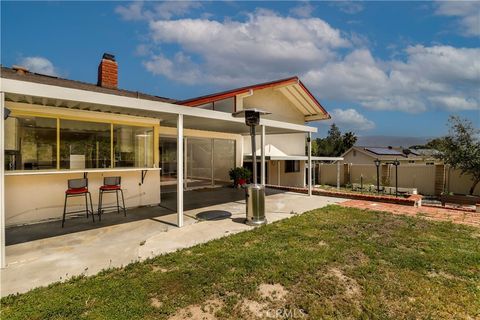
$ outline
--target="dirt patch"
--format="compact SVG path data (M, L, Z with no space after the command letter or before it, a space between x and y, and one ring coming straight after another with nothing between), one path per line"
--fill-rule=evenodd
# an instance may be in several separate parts
M274 301L284 301L286 296L287 296L288 292L281 284L261 284L258 289L258 292L263 299L266 299Z
M345 276L341 270L337 268L331 268L329 272L331 274L334 276L341 282L345 289L345 295L347 298L356 300L357 299L361 296L361 289L356 280Z
M438 272L433 271L428 273L427 276L431 278L439 277L440 278L444 278L450 280L458 280L462 281L463 279L442 271Z
M155 308L161 308L163 305L163 303L159 300L156 298L151 298L150 301L150 305Z
M215 313L221 309L224 305L224 301L217 299L210 299L205 302L201 305L198 304L189 306L185 308L181 309L173 316L168 319L170 320L181 320L185 319L196 320L217 320Z
M318 243L319 246L323 247L327 247L328 245L328 243L322 240L321 239Z
M242 314L247 315L246 319L259 318L263 319L271 317L269 315L274 309L276 305L284 303L289 292L280 284L268 284L264 283L259 286L257 290L258 295L261 297L261 301L257 301L248 299L243 299L239 302L237 306Z
M243 314L244 313L250 314L257 318L265 318L265 314L269 308L269 306L267 303L263 303L252 300L247 299L243 299L240 303L240 308Z
M152 266L152 271L154 272L158 272L162 273L170 271L168 269L157 266Z
M366 265L370 262L370 258L361 251L353 251L355 252L350 252L347 257L348 257L348 265L351 266L362 266Z

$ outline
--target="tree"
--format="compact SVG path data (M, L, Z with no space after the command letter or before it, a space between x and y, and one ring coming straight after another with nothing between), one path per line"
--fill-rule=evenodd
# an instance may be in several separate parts
M311 143L312 155L318 155L319 147L318 149L317 139L313 139Z
M444 163L449 165L454 168L460 170L462 174L470 174L473 178L473 183L468 194L472 195L476 186L480 181L480 130L475 128L472 122L466 119L463 119L457 116L451 116L449 119L450 130L448 135L444 137L439 145L439 149L443 152L437 156L442 159L443 159Z
M316 153L313 153L313 145L312 148L312 154L319 156L328 156L332 157L339 156L354 145L358 139L353 132L348 132L342 135L341 131L334 122L330 127L326 138L318 138L315 140L318 148Z
M429 149L441 150L443 147L444 142L444 138L442 137L438 138L435 138L431 140L428 141L426 145L426 148Z
M354 146L357 140L357 138L354 133L350 132L346 132L343 136L343 147L344 151L342 151L342 154L347 150Z
M409 147L409 149L430 149L441 150L442 146L444 142L444 137L438 137L440 138L435 138L428 141L426 144L422 145L414 145Z

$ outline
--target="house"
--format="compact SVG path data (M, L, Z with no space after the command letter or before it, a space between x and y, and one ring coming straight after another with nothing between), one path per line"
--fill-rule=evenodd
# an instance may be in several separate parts
M373 164L376 159L380 160L383 163L398 160L401 165L410 164L422 164L433 165L442 162L434 156L439 153L437 150L429 149L407 149L392 147L376 147L354 146L345 152L342 156L344 158L343 162L351 164Z
M281 121L302 125L307 122L327 119L331 118L323 107L296 76L266 83L258 84L190 99L177 102L175 103L192 107L231 113L240 110L261 106L261 109L271 113L265 116L266 119ZM305 153L305 133L300 133L268 135L265 142L265 154L266 162L264 184L304 187L306 179L305 165L307 160ZM243 159L245 167L252 169L252 159L251 140L249 136L243 136ZM258 137L256 153L260 161L261 145L260 136ZM257 172L260 172L260 162L257 162Z
M305 186L306 176L310 177L308 185L311 194L311 170L307 163L312 161L311 150L305 156L305 145L310 146L310 136L318 130L306 123L330 118L328 113L297 77L259 84L181 101L118 88L118 64L113 55L104 54L98 67L98 83L93 84L32 73L21 67L1 68L0 108L1 112L0 131L4 133L0 141L1 162L0 167L0 179L1 265L5 265L5 227L62 218L67 180L82 177L87 178L93 199L93 206L97 206L98 190L105 176L121 176L127 208L162 204L162 195L168 192L176 191L177 207L177 226L183 226L183 191L192 188L229 184L228 172L230 168L248 163L252 153L248 136L250 131L242 119L232 117L232 112L255 107L272 112L260 120L259 151L261 182L295 186ZM81 199L68 202L68 210L82 209L83 204Z

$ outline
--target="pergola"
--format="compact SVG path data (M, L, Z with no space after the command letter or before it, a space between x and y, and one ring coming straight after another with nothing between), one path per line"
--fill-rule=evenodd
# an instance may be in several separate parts
M161 126L176 128L176 134L177 142L184 139L184 129L192 129L245 135L249 135L249 129L245 124L243 119L236 118L227 113L184 106L163 102L83 90L2 78L0 93L0 130L2 134L0 140L0 151L2 155L0 159L0 226L1 237L0 254L0 264L3 269L6 265L5 252L5 190L4 125L5 101L71 109L95 111L100 113L123 114L158 119ZM308 162L308 195L312 194L312 177L311 134L318 130L314 127L267 119L261 119L260 126L261 146L261 183L265 185L265 135L270 134L303 133L307 134L308 148L308 156L304 156ZM183 227L183 182L184 178L183 165L183 151L182 143L177 143L177 227Z

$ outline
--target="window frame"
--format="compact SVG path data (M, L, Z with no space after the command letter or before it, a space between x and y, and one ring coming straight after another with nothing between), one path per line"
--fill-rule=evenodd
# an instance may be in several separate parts
M51 170L66 171L73 169L61 169L60 166L61 157L60 152L60 128L60 120L68 120L97 123L110 124L110 164L109 168L115 168L114 147L114 130L113 132L114 125L126 125L130 126L148 128L153 131L153 168L155 168L158 161L159 154L158 149L159 143L158 139L160 130L160 126L157 119L151 118L139 119L141 118L127 115L114 115L107 113L83 110L53 110L60 108L49 107L33 104L28 106L27 108L17 107L18 103L13 103L15 105L5 104L11 111L10 117L34 117L56 119L56 169ZM107 115L107 119L98 118L98 114ZM33 108L39 108L39 110L28 110L28 107ZM24 170L9 170L9 172L20 171Z
M285 160L284 174L285 173L297 173L301 171L300 160ZM289 163L293 164L291 165L293 167L290 167L290 165L287 164ZM297 167L298 164L298 169Z

